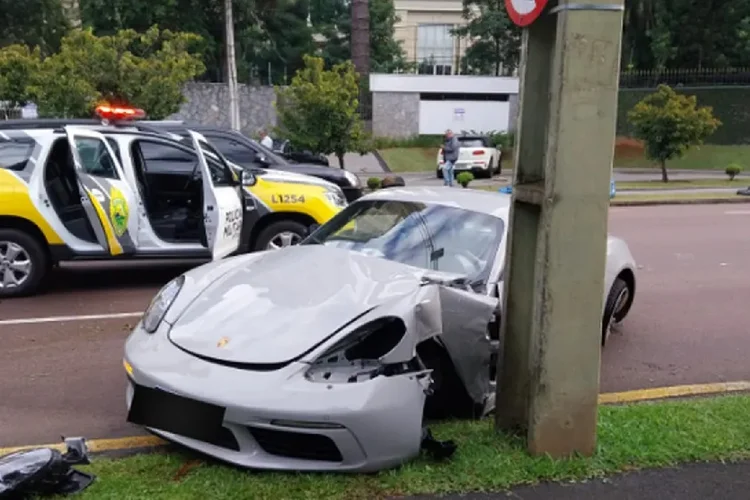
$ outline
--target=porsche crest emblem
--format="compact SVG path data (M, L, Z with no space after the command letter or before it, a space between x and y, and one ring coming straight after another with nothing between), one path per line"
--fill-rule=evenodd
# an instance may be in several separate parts
M217 348L222 348L228 344L229 342L229 338L227 337L221 337L217 343Z

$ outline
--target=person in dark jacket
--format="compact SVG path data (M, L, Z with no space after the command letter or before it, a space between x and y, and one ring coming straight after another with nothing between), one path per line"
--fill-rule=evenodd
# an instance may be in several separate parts
M443 148L443 158L444 162L443 171L444 186L453 186L455 164L459 157L460 143L451 130L450 129L445 132L445 140Z

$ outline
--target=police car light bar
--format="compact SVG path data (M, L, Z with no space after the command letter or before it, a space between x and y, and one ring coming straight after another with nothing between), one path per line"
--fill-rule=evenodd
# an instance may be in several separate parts
M95 108L95 113L103 120L110 121L131 120L143 118L147 115L143 109L119 106L100 105Z

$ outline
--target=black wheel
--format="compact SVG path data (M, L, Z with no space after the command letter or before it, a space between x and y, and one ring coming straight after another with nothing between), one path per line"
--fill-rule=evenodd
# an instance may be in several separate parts
M604 314L602 324L602 338L601 343L603 347L606 344L613 326L623 320L628 311L629 303L631 299L631 291L625 281L618 277L614 282L607 299L604 310Z
M260 233L255 244L254 250L258 251L276 249L298 244L307 235L307 227L299 222L288 220L282 220L271 224Z
M474 418L481 418L485 405L477 404L470 397L457 373L452 361L444 348L434 341L427 341L417 346L418 355L426 367L433 370L432 375L433 380L432 393L425 402L424 415L426 419Z
M12 229L0 229L0 298L23 296L33 294L38 288L46 275L49 268L49 260L43 246L37 239L23 231Z
M436 178L441 179L443 179L443 173L442 169L438 168L436 170Z

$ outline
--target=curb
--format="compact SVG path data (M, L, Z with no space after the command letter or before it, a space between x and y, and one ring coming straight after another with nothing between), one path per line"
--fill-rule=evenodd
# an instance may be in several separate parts
M599 395L598 401L599 405L609 405L660 400L693 396L718 395L750 391L750 381L737 381L733 382L687 385L635 390L611 393L603 393ZM86 440L89 451L92 455L116 452L152 451L153 449L169 446L169 442L153 435L106 439ZM17 452L37 448L49 448L64 452L66 446L62 443L46 445L30 445L4 448L0 448L0 457Z
M745 204L750 203L750 197L745 198L721 198L689 199L675 199L653 200L634 200L618 201L614 200L610 202L610 206L649 206L672 205L695 205L728 204Z

